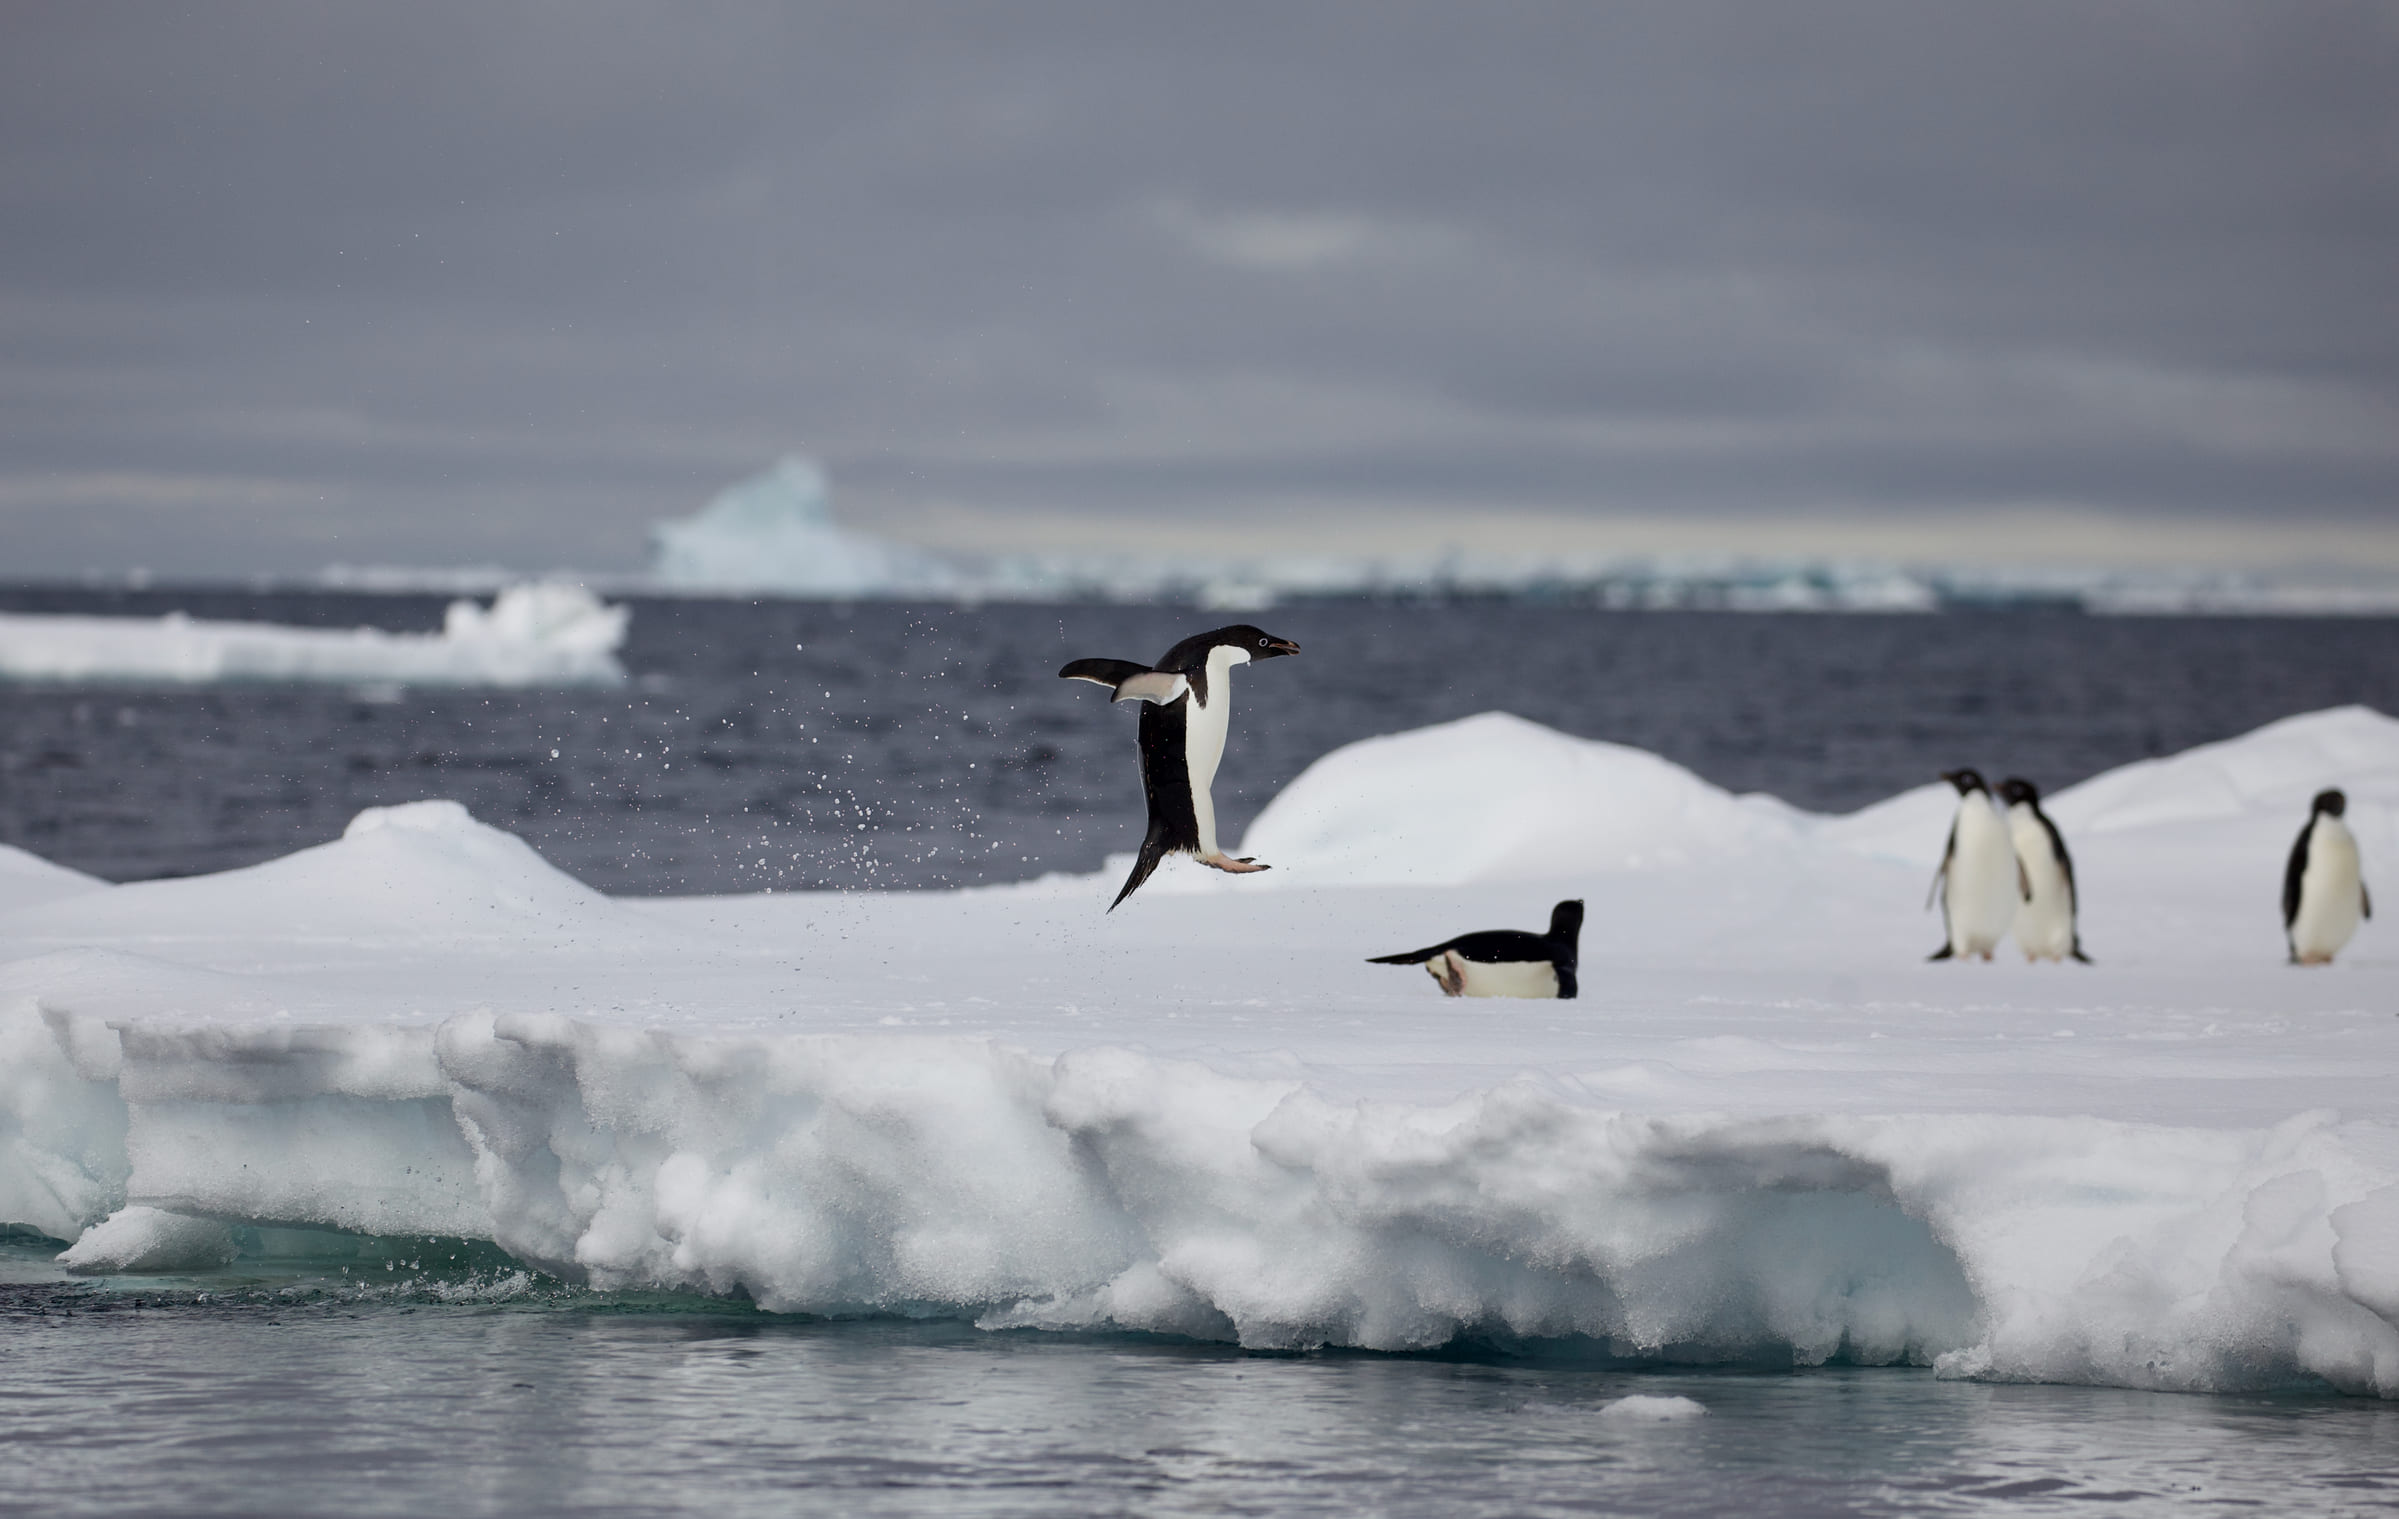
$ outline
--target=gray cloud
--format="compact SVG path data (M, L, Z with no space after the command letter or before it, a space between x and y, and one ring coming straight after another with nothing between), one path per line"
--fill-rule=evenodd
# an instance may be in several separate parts
M2351 523L2361 540L2399 542L2399 24L2372 4L2011 4L1461 6L8 6L0 73L0 519L18 573L130 564L203 573L355 561L635 564L645 524L793 446L827 458L848 515L930 534L977 512L983 541L1040 517L1146 535L1194 514L1490 512L1514 525L1679 513L1691 525L1903 515L1958 523L2024 504L2105 520Z

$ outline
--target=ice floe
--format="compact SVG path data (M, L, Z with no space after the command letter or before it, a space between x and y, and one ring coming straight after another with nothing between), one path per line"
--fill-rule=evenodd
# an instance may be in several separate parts
M508 587L488 606L467 598L450 603L439 634L396 633L369 627L335 630L249 622L202 620L174 612L158 618L0 613L0 679L73 683L200 684L222 682L329 682L349 684L455 686L610 685L624 679L615 655L625 636L630 609L606 605L580 586L545 582Z
M1928 1363L1946 1375L2207 1390L2304 1382L2399 1397L2399 964L2373 926L2329 969L2284 966L2276 904L2281 861L2314 788L2345 785L2372 879L2393 856L2399 721L2345 708L2062 789L2053 810L2076 850L2095 967L1923 964L1939 933L1921 902L1946 819L1938 787L1838 820L1721 792L1651 756L1492 715L1331 754L1262 815L1248 841L1275 873L1103 912L1109 875L974 891L614 901L562 876L520 842L439 801L365 813L341 841L221 876L104 888L63 873L0 915L0 1218L71 1242L70 1263L101 1273L188 1269L248 1224L476 1238L572 1281L741 1294L778 1311L955 1313L996 1329L1141 1329L1279 1348L1569 1340L1626 1357ZM1536 925L1563 894L1588 901L1581 1001L1458 1004L1363 957L1468 928ZM1464 864L1417 868L1469 838Z

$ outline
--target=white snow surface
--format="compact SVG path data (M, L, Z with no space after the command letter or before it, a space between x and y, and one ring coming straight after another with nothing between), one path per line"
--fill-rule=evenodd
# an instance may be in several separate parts
M1723 793L1654 757L1493 715L1338 750L1287 788L1244 843L1277 869L1234 881L1178 861L1112 916L1113 872L976 891L609 900L446 801L364 812L339 842L213 877L103 887L69 876L0 914L0 1218L68 1240L83 1270L158 1270L228 1222L474 1237L577 1281L741 1293L778 1310L960 1313L994 1327L1159 1330L1273 1348L1333 1344L1395 1349L1577 1335L1629 1357L1931 1363L1943 1375L2201 1390L2306 1382L2399 1397L2399 960L2372 922L2330 968L2285 966L2277 900L2283 858L2316 789L2345 786L2370 883L2399 848L2399 721L2346 708L2096 778L2053 798L2082 880L2084 941L2098 965L1924 963L1941 930L1921 906L1954 798L1937 783L1842 819ZM1587 900L1580 1001L1446 1002L1423 975L1364 959L1477 927L1539 927L1564 895Z
M625 675L614 654L625 636L630 609L604 604L581 586L538 581L506 588L489 607L467 598L450 603L439 634L395 633L368 627L334 630L259 623L194 619L176 612L158 618L0 613L0 680L83 683L201 684L223 682L311 682L435 686L612 685Z

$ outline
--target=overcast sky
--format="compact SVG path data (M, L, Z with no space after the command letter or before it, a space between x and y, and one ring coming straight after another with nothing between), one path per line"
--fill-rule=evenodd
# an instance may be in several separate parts
M0 4L0 576L142 565L172 575L365 563L638 566L646 527L791 449L822 458L849 521L927 541L1388 548L1398 543L1751 548L2006 558L2399 563L2399 6L2316 3L1465 4L1067 5L22 4Z

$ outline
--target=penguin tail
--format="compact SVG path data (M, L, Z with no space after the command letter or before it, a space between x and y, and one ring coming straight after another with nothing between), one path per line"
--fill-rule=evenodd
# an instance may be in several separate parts
M1148 880L1173 848L1165 828L1153 819L1145 836L1136 862L1118 895L1110 905L1110 913Z
M1945 943L1942 947L1927 957L1927 960L1935 962L1950 959L1955 955L1954 946Z
M1416 951L1377 957L1369 957L1365 963L1400 965L1414 965L1426 963L1441 953L1446 946L1436 946Z

